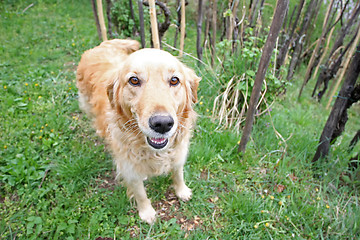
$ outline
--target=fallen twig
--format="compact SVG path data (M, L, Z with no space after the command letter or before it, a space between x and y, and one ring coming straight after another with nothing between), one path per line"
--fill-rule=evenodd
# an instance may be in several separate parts
M43 186L42 185L44 182L47 175L50 170L51 169L46 169L46 170L41 182L38 187L39 189Z
M30 8L34 6L34 3L32 3L26 7L22 12L23 15L29 8Z

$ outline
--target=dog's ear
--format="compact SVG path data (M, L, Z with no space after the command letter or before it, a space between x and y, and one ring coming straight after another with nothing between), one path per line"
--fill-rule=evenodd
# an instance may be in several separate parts
M138 41L134 40L125 40L128 42L124 43L124 47L128 55L129 54L130 54L138 50L139 50L140 46L140 43Z
M119 103L118 103L119 85L119 81L117 80L115 80L109 84L106 89L107 90L107 94L111 107L115 110L120 114L124 113Z
M135 40L125 39L111 39L113 40L108 40L101 43L100 46L107 48L111 48L113 52L114 51L117 51L128 54L128 55L140 49L140 44L139 42Z
M196 75L194 71L195 70L189 69L191 68L186 68L187 76L187 81L188 81L190 85L190 89L191 99L192 103L196 103L198 101L197 92L197 91L201 78Z
M114 84L116 83L112 82L107 86L106 91L107 89L107 95L112 108L115 108L114 97Z

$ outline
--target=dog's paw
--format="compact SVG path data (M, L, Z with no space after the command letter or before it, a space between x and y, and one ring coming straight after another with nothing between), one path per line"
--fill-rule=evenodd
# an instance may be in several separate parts
M141 219L149 224L153 224L155 222L156 218L156 211L150 206L145 209L141 210L139 210L139 215Z
M185 185L179 188L175 188L175 192L178 198L179 198L183 201L189 201L191 199L192 193L191 189L189 188Z

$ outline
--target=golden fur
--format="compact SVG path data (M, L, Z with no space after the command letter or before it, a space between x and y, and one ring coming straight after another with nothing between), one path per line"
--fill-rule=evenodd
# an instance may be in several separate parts
M178 197L185 201L191 199L191 190L184 184L183 169L187 156L191 131L195 123L196 115L192 107L197 100L197 89L200 78L192 71L170 54L162 50L150 49L139 50L139 42L132 40L121 40L117 39L103 42L98 46L85 52L82 57L77 70L77 86L79 90L79 99L80 107L94 119L94 125L98 134L104 138L111 148L117 171L117 176L122 179L128 190L128 195L135 198L141 219L149 223L154 223L156 213L147 197L143 182L146 178L172 172L173 186Z

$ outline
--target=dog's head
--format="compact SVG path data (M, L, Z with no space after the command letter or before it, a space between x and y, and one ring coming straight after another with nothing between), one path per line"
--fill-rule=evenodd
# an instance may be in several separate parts
M184 127L184 123L192 110L192 104L197 101L197 90L200 79L195 73L170 54L164 51L155 49L143 49L130 54L121 67L118 79L108 86L108 96L112 107L128 124L130 128L138 127L148 145L153 149L165 149L169 144L172 138L178 130Z

